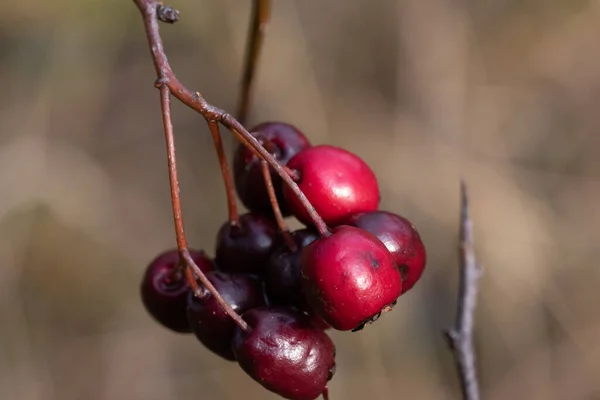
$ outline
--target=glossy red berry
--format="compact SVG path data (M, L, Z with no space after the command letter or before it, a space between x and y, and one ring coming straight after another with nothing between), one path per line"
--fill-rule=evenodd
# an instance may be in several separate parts
M304 249L301 262L302 289L312 309L336 330L359 330L367 323L375 321L384 312L389 311L401 293L401 278L391 254L379 239L367 231L355 227L341 226L334 229L332 235L316 240Z
M250 332L245 332L237 328L232 343L233 350L242 369L251 377L267 389L285 398L295 400L313 400L320 396L335 371L335 346L325 332L314 325L307 316L291 309L262 307L247 312L242 316L251 328Z
M156 257L147 267L141 285L141 296L143 304L149 314L162 325L176 332L183 333L191 332L186 315L187 296L190 289L182 269L179 268L179 255L177 250L169 250ZM213 264L203 251L196 251L190 250L190 254L198 266L204 273L213 269Z
M235 361L235 357L231 348L231 342L236 326L234 322L210 293L206 292L202 298L195 297L190 291L187 308L187 316L191 329L199 340L210 350L228 360ZM206 273L207 277L228 304L239 314L243 313L252 308L263 306L265 302L262 283L258 277L246 274L234 274L217 271Z
M360 158L353 153L337 147L326 145L322 145L309 148L299 153L290 160L287 166L299 173L298 185L319 214L328 225L338 225L351 215L359 212L372 211L377 209L380 197L378 183L375 175L368 165ZM311 224L312 221L302 204L288 186L284 186L284 196L294 215L305 224Z
M239 216L238 222L234 224L230 222L226 222L220 229L217 236L215 262L220 270L228 272L239 272L261 274L276 242L277 228L275 224L269 218L256 214L248 213Z
M405 218L393 213L382 211L374 211L376 212L361 213L351 216L345 223L368 231L376 236L382 241L393 256L402 276L402 291L403 293L412 288L422 275L426 264L426 252L419 234L413 224Z
M236 190L243 204L251 211L267 215L272 215L272 208L265 185L261 169L260 160L244 144L239 144L234 154L234 175ZM267 122L254 127L250 131L279 162L284 165L295 155L311 145L305 135L292 125L280 122ZM289 211L283 197L283 184L281 178L271 169L272 181L281 210L284 215L289 215Z
M303 249L309 244L320 237L318 233L311 229L303 229L292 232L292 236L297 247L295 250L290 249L286 243L281 243L272 253L266 265L265 272L265 285L267 294L273 304L294 306L301 309L307 309L307 303L301 290L300 277L300 260Z

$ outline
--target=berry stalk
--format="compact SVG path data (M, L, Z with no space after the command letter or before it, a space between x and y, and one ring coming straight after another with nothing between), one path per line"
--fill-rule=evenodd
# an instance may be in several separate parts
M295 242L283 218L275 192L269 167L265 160L261 160L261 169L269 198L277 224L287 247L294 252L298 250Z
M239 219L237 208L233 179L230 171L221 136L218 123L213 120L207 120L208 124L214 143L218 158L223 180L225 186L228 209L229 222L232 224L237 224Z
M325 237L332 235L326 224L292 178L275 158L246 130L242 124L225 111L207 103L199 92L192 93L177 79L168 61L159 31L158 15L165 6L154 0L134 0L142 15L145 29L154 65L160 84L167 87L173 96L189 107L200 113L205 119L219 122L231 131L238 139L256 151L258 157L265 160L278 174L303 205L321 236Z
M193 272L191 268L186 268L186 263L182 260L181 264L185 273L186 279L196 297L201 298L205 297L208 292L206 288L198 285L196 278L197 279Z
M249 330L248 324L235 312L219 293L201 270L196 264L189 252L183 221L180 197L180 192L178 178L174 137L172 120L171 115L171 93L165 83L159 78L156 83L156 87L160 90L160 100L167 152L170 188L175 229L178 250L181 258L189 268L191 268L202 284L214 297L232 319L242 330L247 331ZM190 285L196 294L199 288L195 279L190 273L186 273L186 277Z

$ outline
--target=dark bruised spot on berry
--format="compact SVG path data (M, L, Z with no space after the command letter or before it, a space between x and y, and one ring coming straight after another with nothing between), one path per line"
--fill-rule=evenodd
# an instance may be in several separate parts
M374 269L378 269L379 268L379 264L378 260L372 257L371 260L371 265Z
M403 283L408 277L408 266L405 264L403 264L398 268L396 264L396 269L398 269L401 276Z

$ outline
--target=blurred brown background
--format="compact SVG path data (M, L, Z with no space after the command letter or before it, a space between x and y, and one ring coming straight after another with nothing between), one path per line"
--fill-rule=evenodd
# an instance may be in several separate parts
M430 256L424 279L400 301L394 311L360 334L332 333L338 347L338 372L331 385L332 399L459 399L453 361L439 332L453 322L457 283L458 182L461 176L469 182L478 256L485 267L477 319L477 342L484 399L600 399L600 246L600 2L572 0L508 0L302 1L276 0L260 68L251 123L275 118L297 124L316 143L332 143L356 152L369 162L380 178L384 208L406 215L419 227ZM130 0L5 0L0 15L0 319L0 399L12 400L275 399L233 365L214 357L191 337L173 335L153 322L141 307L137 289L145 264L161 250L174 246L164 146L154 74L138 11ZM171 3L183 12L179 24L161 27L172 65L182 81L222 108L234 111L249 11L249 1L179 0ZM212 251L216 231L226 217L224 194L206 125L199 116L177 103L174 110L185 220L191 244Z

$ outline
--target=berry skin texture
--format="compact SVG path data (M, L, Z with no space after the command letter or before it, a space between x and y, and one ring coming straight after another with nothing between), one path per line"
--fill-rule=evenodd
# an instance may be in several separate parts
M178 271L179 255L177 250L168 250L157 256L147 267L141 285L141 299L146 310L155 320L170 330L180 333L190 333L191 329L187 320L186 313L187 296L190 289L182 269ZM190 255L203 272L207 272L213 269L213 263L203 251L190 250Z
M375 174L365 162L355 154L337 147L326 145L318 145L305 150L299 153L288 162L287 166L300 173L300 179L296 182L326 224L334 226L341 223L352 214L376 210L379 204L380 196L378 184ZM310 217L290 188L285 186L283 190L285 198L293 213L300 221L308 225L312 224Z
M238 224L234 224L227 222L223 224L218 233L216 243L216 253L215 262L219 269L228 272L239 272L256 274L261 275L271 252L276 242L277 228L274 223L266 217L257 214L247 213L239 216Z
M272 207L269 199L261 169L260 160L244 145L240 143L236 149L233 162L235 186L239 197L245 207L251 211L266 215L273 215ZM311 146L305 135L295 127L289 124L280 122L265 122L249 130L281 164L285 165L291 158L301 151ZM283 183L280 177L271 168L271 176L276 195L283 215L286 216L290 214L283 195Z
M426 264L426 252L422 241L418 232L412 223L407 219L396 214L384 211L377 211L373 212L356 214L350 217L346 222L346 224L366 230L378 237L385 245L393 256L402 276L402 293L404 293L413 287L422 275Z
M369 232L355 227L341 226L334 229L332 235L320 239L308 245L303 252L301 261L302 289L312 309L335 329L344 331L351 330L360 330L367 323L375 321L381 314L390 310L401 293L402 286L401 277L395 265L393 257L382 242Z
M201 299L190 292L188 297L187 316L191 328L196 336L208 349L227 360L235 361L235 356L231 348L231 343L235 330L236 325L210 293L206 293ZM243 313L252 308L259 307L265 305L265 299L262 287L262 282L255 276L244 274L231 274L218 271L211 271L206 276L229 305L239 314Z
M263 307L249 310L242 316L251 327L250 333L244 332L237 328L232 343L233 350L242 369L251 377L267 389L287 399L296 400L313 400L320 396L335 371L335 346L325 332L314 325L307 316L292 309Z
M303 249L309 244L320 237L318 233L310 229L303 229L292 232L292 236L297 246L296 251L292 251L285 243L280 244L273 252L270 257L265 269L265 285L268 297L274 304L292 306L302 309L306 309L308 305L304 296L301 290L300 275L300 260Z

